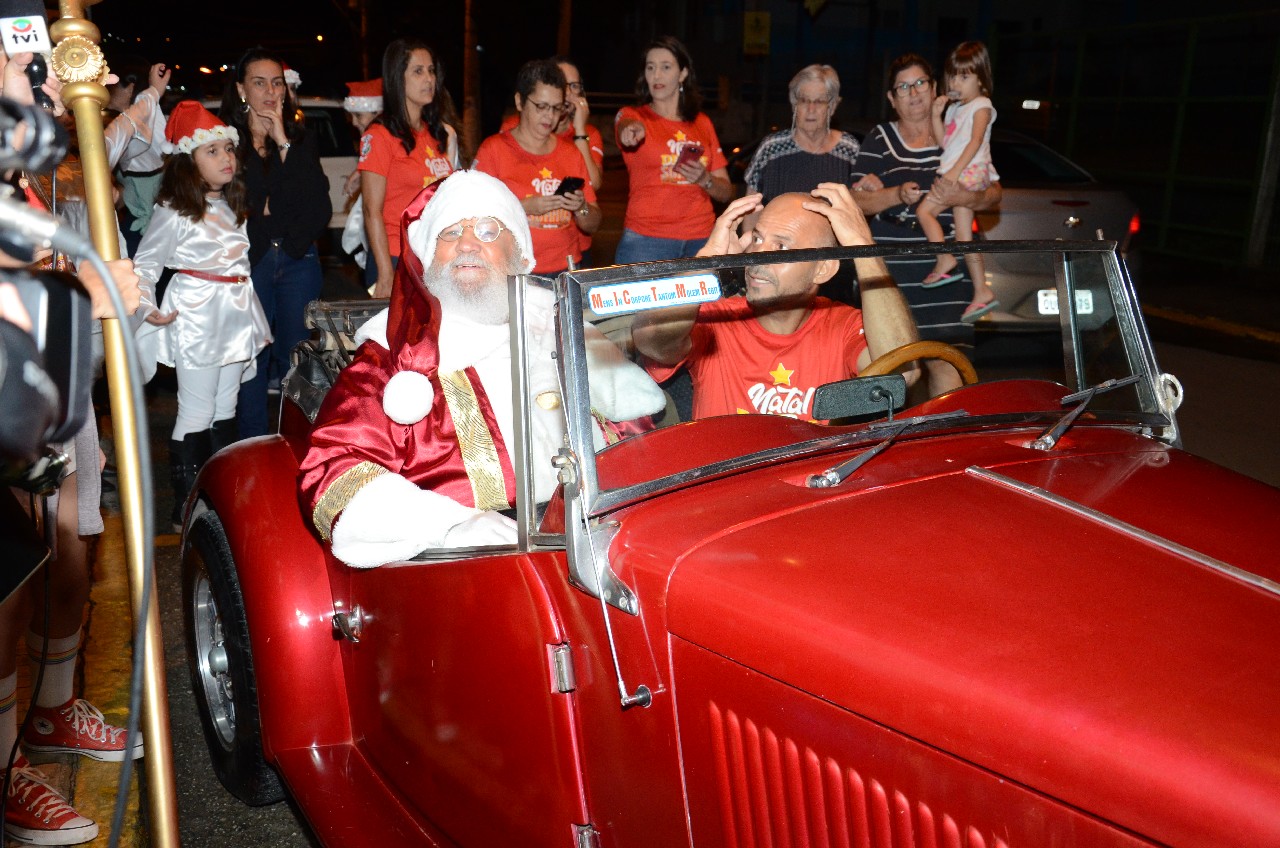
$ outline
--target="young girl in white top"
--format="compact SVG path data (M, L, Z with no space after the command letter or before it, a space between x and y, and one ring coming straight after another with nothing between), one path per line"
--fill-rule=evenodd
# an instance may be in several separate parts
M983 191L1000 178L991 162L990 135L997 114L990 99L992 84L990 59L985 44L967 40L952 51L944 66L947 95L937 97L933 105L933 126L935 138L943 150L938 178L958 182L960 186L971 191ZM965 258L975 289L973 299L961 319L970 323L998 306L986 282L980 255L972 254ZM946 237L937 217L946 208L926 195L915 210L921 226L930 242L944 242ZM961 279L955 255L939 254L934 270L921 283L925 288L944 285ZM953 210L956 241L971 241L974 211L957 205Z
M174 271L157 312L153 305L146 319L158 343L157 360L175 368L178 386L177 414L170 445L171 479L175 496L174 524L180 524L183 504L201 465L217 448L232 441L239 384L255 375L257 354L271 341L269 326L250 279L247 191L237 151L238 133L195 101L176 103L166 127L167 155L154 213L133 262L144 287L144 303L154 304L154 288L166 266Z

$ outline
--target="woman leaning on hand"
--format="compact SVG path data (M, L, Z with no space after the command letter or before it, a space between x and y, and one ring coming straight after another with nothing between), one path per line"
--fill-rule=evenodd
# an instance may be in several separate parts
M327 178L321 165L317 140L305 126L293 94L286 83L283 59L259 46L246 52L236 65L235 78L227 88L220 110L220 117L239 132L238 150L248 190L249 216L247 223L252 282L272 332L273 342L259 354L255 376L242 385L236 411L240 438L268 434L268 385L286 375L293 347L310 336L304 322L306 305L320 296L324 278L316 243L328 226L332 210ZM215 450L235 435L225 432L218 440Z
M616 138L629 174L629 196L622 235L614 259L619 264L660 260L693 256L710 235L715 217L712 201L725 203L735 194L726 169L727 163L710 119L700 109L700 98L690 56L683 44L673 37L663 36L651 43L644 53L644 69L637 82L638 106L621 108L615 120Z

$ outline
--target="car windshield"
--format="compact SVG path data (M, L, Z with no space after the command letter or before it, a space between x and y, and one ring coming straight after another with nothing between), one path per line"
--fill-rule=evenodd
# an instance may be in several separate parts
M1170 438L1173 424L1160 406L1154 360L1127 278L1110 242L1027 242L982 245L987 272L1010 280L1011 308L1027 317L1016 332L990 332L978 326L974 346L961 352L960 366L973 365L968 378L944 366L947 377L921 376L905 392L905 400L892 410L883 390L879 402L856 401L861 380L849 391L815 390L833 404L817 410L812 396L801 397L790 391L785 361L761 380L757 393L775 414L735 414L694 419L689 394L700 390L682 367L673 375L657 369L635 350L631 332L636 315L670 303L738 304L740 320L754 321L740 291L745 266L838 256L850 268L852 258L888 254L886 248L836 248L624 266L564 274L557 281L560 338L558 356L571 448L580 457L588 513L599 514L656 493L761 464L880 440L887 419L907 423L898 439L921 438L934 433L996 428L1026 431L1029 441L1062 419L1076 393L1135 376L1139 378L1089 395L1086 413L1072 420L1072 426L1124 426ZM600 335L612 342L608 349L662 378L661 409L642 416L615 394L636 390L637 383L615 380L617 363L599 355ZM892 396L891 378L881 378L883 388ZM850 306L860 305L855 282Z

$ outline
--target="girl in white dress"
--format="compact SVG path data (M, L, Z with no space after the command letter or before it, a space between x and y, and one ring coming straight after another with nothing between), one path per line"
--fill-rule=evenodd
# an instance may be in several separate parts
M943 150L938 179L956 182L965 190L981 192L1000 179L991 161L990 135L997 114L991 101L992 77L989 55L985 45L977 41L966 41L955 48L947 59L944 70L948 93L936 98L933 107L933 129L936 140ZM970 323L998 306L986 282L980 254L971 254L965 258L975 289L974 299L961 317L963 321ZM918 205L915 215L930 242L944 242L945 235L937 217L946 208L927 195ZM939 254L934 269L921 284L927 288L961 280L956 258L950 254ZM973 237L974 210L956 205L953 209L956 241L971 241Z
M154 288L166 267L174 271L157 312L153 305L145 320L154 332L156 359L175 368L178 386L178 409L170 444L171 480L176 501L172 521L180 529L183 506L200 466L217 449L234 440L236 404L240 383L254 376L256 355L271 341L269 326L250 280L246 189L236 149L239 134L195 101L182 101L173 108L166 127L167 157L154 213L133 262L144 289L144 303L154 304Z

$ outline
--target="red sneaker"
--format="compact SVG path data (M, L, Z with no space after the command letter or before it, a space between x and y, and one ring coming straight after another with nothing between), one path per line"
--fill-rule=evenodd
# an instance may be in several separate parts
M23 739L23 747L26 752L43 754L76 753L99 761L120 762L125 758L126 729L107 724L101 711L83 699L74 699L60 707L50 708L33 706L31 723ZM143 741L139 733L129 758L136 759L142 756L144 751Z
M12 838L35 845L73 845L93 840L100 830L95 822L78 814L60 793L46 782L44 776L32 767L24 756L19 755L10 774L9 795L4 815L6 832Z

